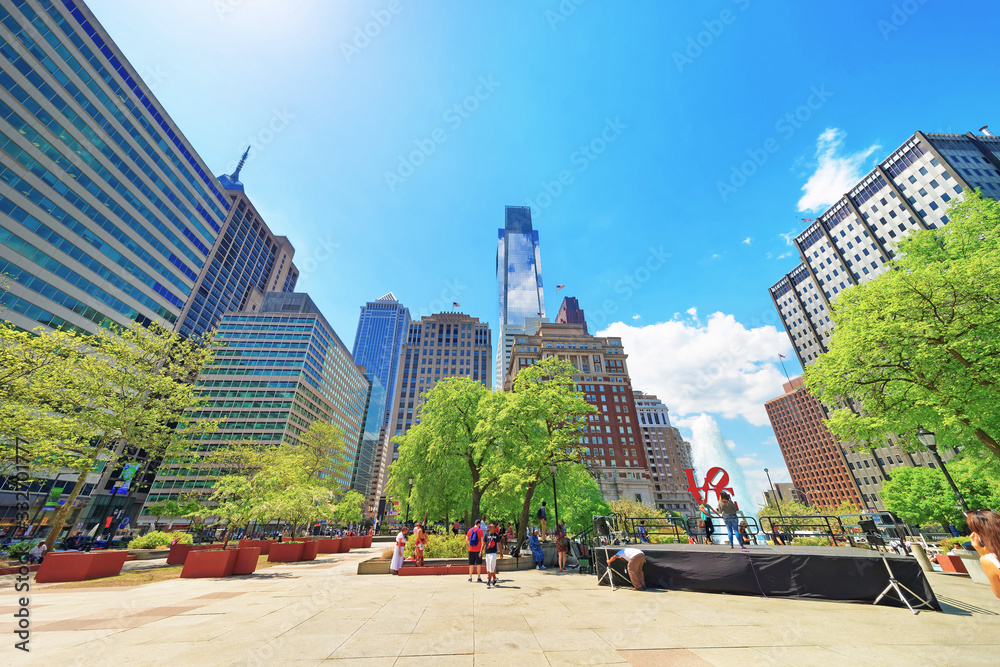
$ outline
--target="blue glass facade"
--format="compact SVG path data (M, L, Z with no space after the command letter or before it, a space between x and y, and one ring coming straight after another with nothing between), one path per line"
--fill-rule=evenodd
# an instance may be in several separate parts
M87 9L69 0L13 0L0 7L0 179L6 187L0 199L0 263L11 278L8 292L0 297L7 308L5 318L26 329L42 324L88 331L118 323L158 321L169 327L182 325L185 306L193 296L232 207L232 199L220 187L102 33ZM204 331L198 317L190 331Z
M395 387L401 352L410 322L410 315L408 309L397 301L391 292L375 301L369 302L361 310L353 348L353 356L355 361L377 377L381 386L391 391ZM384 421L383 425L388 423L388 412L383 404Z
M545 318L545 313L538 233L532 227L530 207L505 206L505 226L498 230L498 239L496 269L497 274L500 333L497 346L496 387L502 387L509 360L509 351L505 345L505 333L508 325L523 326L527 318Z

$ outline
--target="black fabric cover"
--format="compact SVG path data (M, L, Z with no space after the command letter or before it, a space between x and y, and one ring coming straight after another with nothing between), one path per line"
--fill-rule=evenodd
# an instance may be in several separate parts
M771 547L755 546L744 552L719 546L675 545L628 545L644 552L646 560L643 570L647 587L749 595L819 599L873 603L889 582L889 575L879 553L872 550L842 547ZM920 566L914 558L885 554L897 580L940 611L940 606ZM623 546L598 547L595 554L599 574L605 571L608 559ZM625 578L616 578L616 584L628 581L625 561L615 561L611 567ZM879 604L904 606L894 592L890 592Z

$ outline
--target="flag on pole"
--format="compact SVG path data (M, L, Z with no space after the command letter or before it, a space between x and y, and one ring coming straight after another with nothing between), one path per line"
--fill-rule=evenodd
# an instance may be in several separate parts
M562 289L566 286L564 284L560 284L556 286L557 291Z
M783 355L779 354L779 358L783 359L787 358Z
M811 222L815 220L811 218L803 218L805 219L800 219L804 222Z
M453 302L453 307L460 307L460 303L457 302Z

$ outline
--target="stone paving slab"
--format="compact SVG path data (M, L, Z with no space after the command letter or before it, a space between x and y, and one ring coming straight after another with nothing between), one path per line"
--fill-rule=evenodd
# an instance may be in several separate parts
M86 666L110 663L136 665L323 665L518 665L679 665L784 665L971 666L1000 664L1000 603L984 585L932 573L929 579L945 611L913 615L906 609L857 604L668 591L638 592L597 587L595 576L532 570L507 573L496 590L456 577L357 576L357 562L382 550L376 548L321 558L321 562L279 565L254 575L222 579L170 580L126 588L31 589L31 654L14 650L11 617L17 599L11 585L2 599L0 665Z

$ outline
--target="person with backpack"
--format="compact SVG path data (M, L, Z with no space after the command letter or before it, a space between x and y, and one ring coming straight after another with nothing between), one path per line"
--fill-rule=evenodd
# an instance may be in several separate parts
M547 516L546 501L543 501L537 513L537 518L539 519L541 527L541 533L543 541L547 541L546 524L547 520Z
M478 524L473 523L466 536L468 552L469 572L469 582L472 582L473 567L476 567L477 582L482 584L481 574L483 561L481 555L484 539L483 531Z

